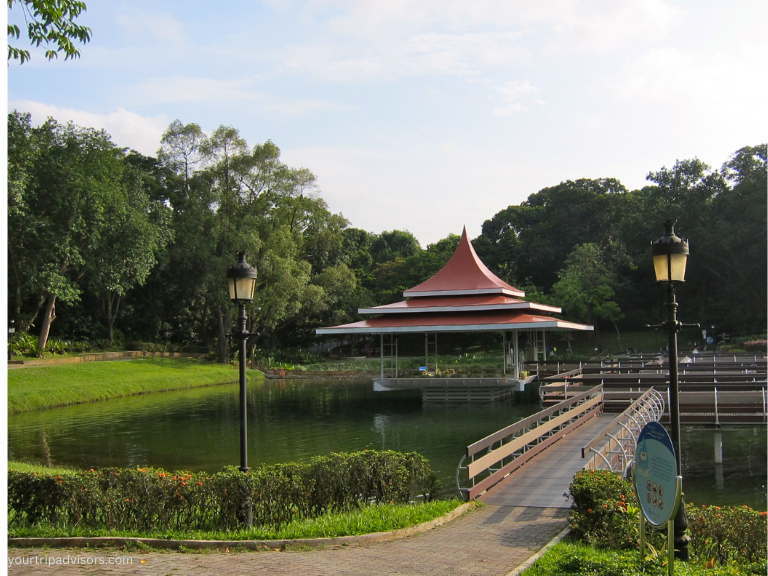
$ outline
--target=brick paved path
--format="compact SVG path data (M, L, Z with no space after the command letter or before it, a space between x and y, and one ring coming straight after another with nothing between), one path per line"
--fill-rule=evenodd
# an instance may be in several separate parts
M474 575L503 576L523 562L548 542L566 526L567 509L500 506L487 505L470 512L448 524L419 535L384 543L356 546L340 546L328 549L300 551L273 551L232 553L218 552L98 551L58 549L8 549L8 559L25 558L30 564L10 566L8 574L15 576L50 575L83 575L220 576L260 575L343 576L470 576ZM52 559L69 557L70 561L92 561L90 565L53 565L35 564L35 560L45 556ZM116 559L130 557L132 564L94 566L93 562L108 561L110 557Z

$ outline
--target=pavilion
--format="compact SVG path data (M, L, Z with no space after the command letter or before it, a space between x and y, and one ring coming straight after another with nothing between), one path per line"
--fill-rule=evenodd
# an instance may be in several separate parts
M425 401L435 402L456 401L490 401L509 396L514 390L521 391L532 378L522 377L524 361L546 360L546 331L591 331L594 327L566 321L547 315L561 313L561 308L522 300L526 293L501 280L488 269L478 257L464 229L456 251L442 269L429 279L403 293L406 300L388 305L358 309L359 314L378 315L364 321L317 329L319 335L380 335L380 350L381 366L380 377L374 379L374 389L380 391L408 388L420 388ZM438 334L458 332L498 332L502 334L503 364L497 377L483 378L444 377L436 364ZM409 378L399 377L397 335L422 332L425 336L425 369L421 377ZM525 347L519 347L521 332L525 335Z

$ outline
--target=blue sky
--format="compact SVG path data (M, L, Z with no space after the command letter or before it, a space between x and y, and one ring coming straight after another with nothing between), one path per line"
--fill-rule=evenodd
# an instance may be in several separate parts
M353 226L373 231L409 229L425 246L466 227L471 238L479 234L483 221L541 189L569 179L615 177L631 189L644 186L646 173L694 156L718 168L739 147L766 142L768 10L765 0L569 0L527 1L452 0L158 1L85 0L89 9L80 21L93 29L92 42L82 47L80 60L48 62L35 50L29 64L11 63L7 70L8 108L31 112L36 124L49 117L108 130L116 143L154 156L162 133L173 119L198 123L208 133L221 124L235 126L251 146L269 139L280 147L286 164L307 167L317 175L321 193L333 212L342 212ZM21 22L18 7L8 12L9 21Z

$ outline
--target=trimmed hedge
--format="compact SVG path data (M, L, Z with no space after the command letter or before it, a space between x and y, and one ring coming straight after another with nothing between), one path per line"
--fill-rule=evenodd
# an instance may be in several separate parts
M437 480L424 457L416 453L399 453L391 451L365 451L354 453L336 453L314 458L306 464L279 464L255 468L244 474L235 467L227 467L215 474L164 471L160 469L134 469L112 468L57 475L46 475L8 470L8 528L46 524L127 530L230 530L242 527L249 502L255 526L279 526L292 519L317 517L329 512L347 511L370 503L404 503L421 494L429 501L436 490Z

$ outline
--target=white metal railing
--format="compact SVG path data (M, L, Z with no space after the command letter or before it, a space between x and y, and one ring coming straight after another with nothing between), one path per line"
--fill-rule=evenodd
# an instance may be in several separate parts
M624 472L634 457L638 434L648 422L660 420L665 408L664 398L662 394L654 388L650 388L637 399L623 412L603 429L594 439L582 448L582 458L590 458L583 468L588 469L605 469L617 472Z

